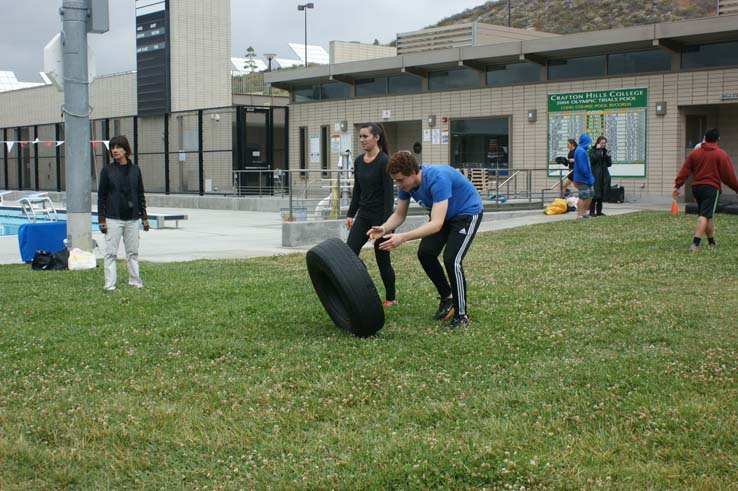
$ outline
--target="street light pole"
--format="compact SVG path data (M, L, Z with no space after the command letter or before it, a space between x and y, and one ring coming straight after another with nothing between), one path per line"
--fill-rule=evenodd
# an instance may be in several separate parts
M271 72L272 70L272 59L277 56L276 55L275 53L265 53L264 56L266 56L268 61L268 67L267 72ZM270 83L269 88L269 96L273 95L272 94L272 88Z
M304 11L305 15L304 16L304 48L305 52L304 56L305 60L305 67L309 66L308 65L307 46L307 9L314 9L314 3L310 2L311 3L302 4L298 5L298 11Z

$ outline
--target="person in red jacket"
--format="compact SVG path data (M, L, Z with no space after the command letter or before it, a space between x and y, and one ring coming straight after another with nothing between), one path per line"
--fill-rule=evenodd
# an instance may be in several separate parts
M738 193L738 180L733 165L726 152L718 147L720 137L718 129L710 129L705 133L704 142L689 154L676 177L672 196L675 200L679 195L679 189L685 182L689 176L693 175L692 190L698 205L698 216L693 241L690 245L689 250L695 252L699 250L702 235L706 234L709 246L715 246L713 216L719 197L721 187L723 183Z

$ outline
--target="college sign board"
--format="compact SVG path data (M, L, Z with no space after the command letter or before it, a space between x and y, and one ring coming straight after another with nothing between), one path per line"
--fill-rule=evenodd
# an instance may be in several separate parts
M611 177L646 177L646 126L647 88L622 88L615 89L549 94L548 99L548 176L553 177L566 174L567 169L555 163L556 157L568 155L567 141L570 137L578 141L581 133L588 133L594 142L599 135L604 135L608 141L607 147L611 152L613 164L610 170Z

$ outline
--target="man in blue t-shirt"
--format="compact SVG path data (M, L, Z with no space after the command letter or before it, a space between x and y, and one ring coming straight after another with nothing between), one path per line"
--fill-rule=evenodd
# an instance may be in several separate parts
M368 233L371 239L386 239L379 247L383 250L391 250L410 240L422 238L417 254L423 268L437 289L440 299L439 307L433 318L437 320L447 320L454 316L448 328L452 329L469 324L466 307L466 281L462 263L482 220L482 203L478 193L470 181L454 168L445 165L421 166L410 152L397 152L390 158L387 169L398 188L398 203L394 212L382 225L372 227ZM406 220L410 197L430 212L430 221L413 230L402 233L386 233L393 231ZM445 247L443 257L448 279L438 259L440 252Z

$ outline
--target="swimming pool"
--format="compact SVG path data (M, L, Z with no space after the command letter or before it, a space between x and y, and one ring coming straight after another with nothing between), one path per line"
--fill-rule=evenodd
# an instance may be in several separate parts
M19 227L25 224L30 223L19 207L0 206L0 236L17 235ZM97 220L97 213L92 212L92 232L99 231ZM59 221L66 221L66 210L57 210ZM41 223L50 221L42 214L37 214L37 218L36 223Z

